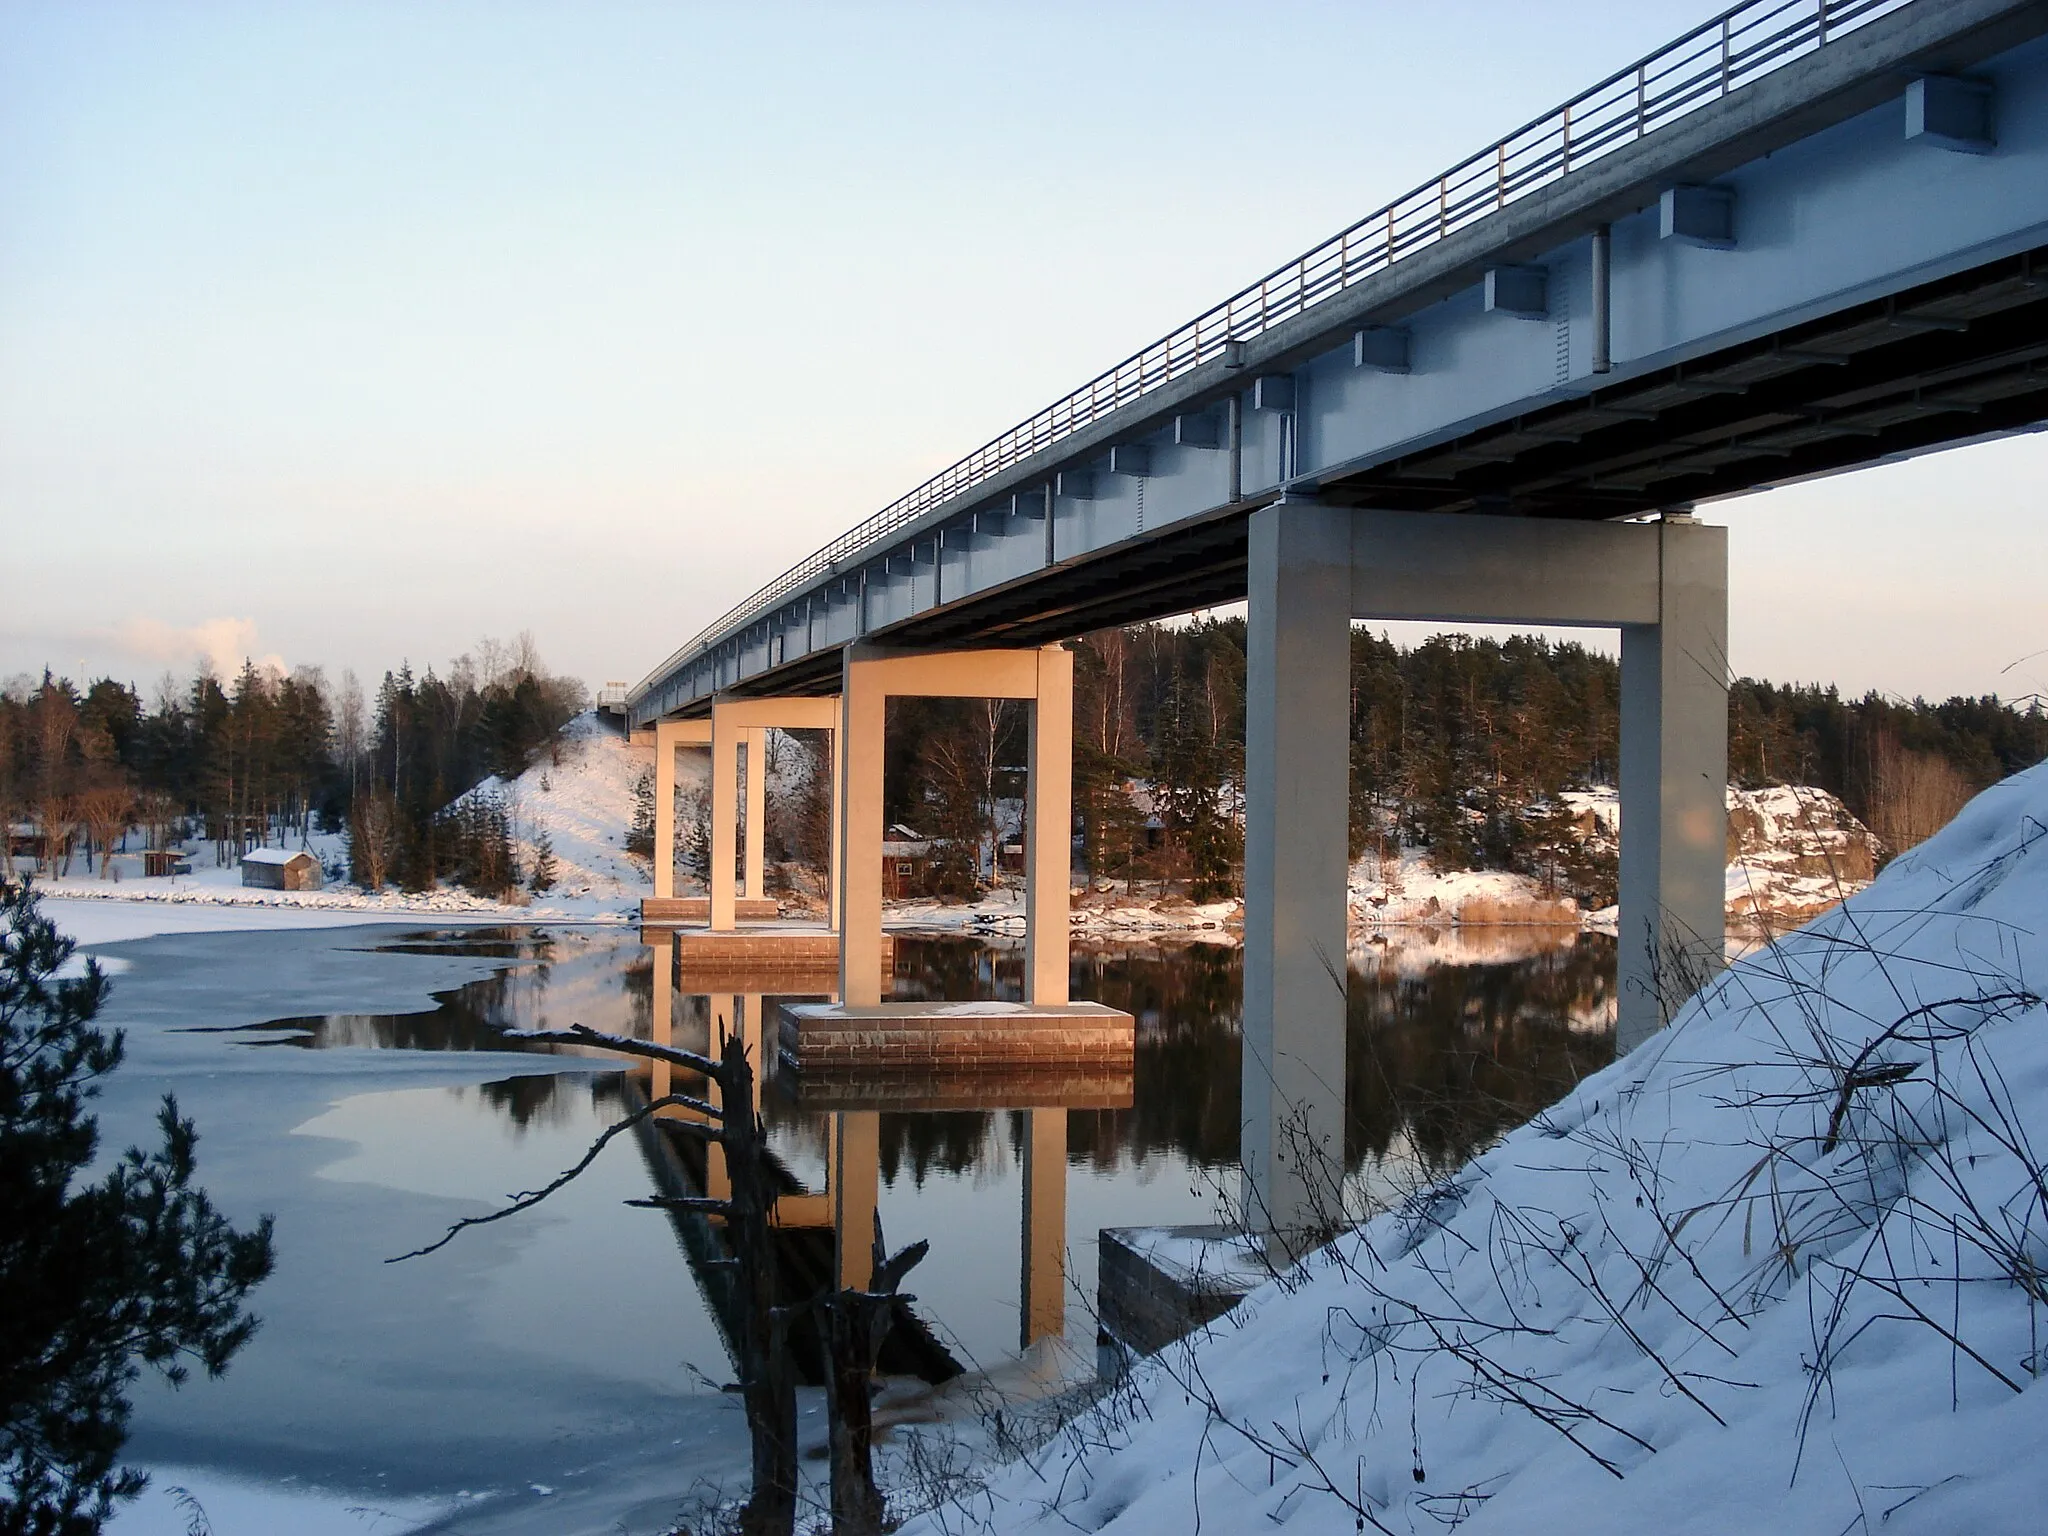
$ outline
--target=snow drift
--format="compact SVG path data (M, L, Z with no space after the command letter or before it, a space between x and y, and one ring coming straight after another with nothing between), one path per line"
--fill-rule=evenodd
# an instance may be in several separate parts
M912 1529L1174 1533L1202 1530L1561 1532L2028 1532L2040 1530L2048 1487L2048 1391L2048 1012L2037 995L2048 969L2048 765L1986 791L1948 828L1836 911L1727 971L1661 1035L1477 1159L1272 1281L1208 1335L1142 1365L1129 1385L998 1476L988 1497L925 1516Z

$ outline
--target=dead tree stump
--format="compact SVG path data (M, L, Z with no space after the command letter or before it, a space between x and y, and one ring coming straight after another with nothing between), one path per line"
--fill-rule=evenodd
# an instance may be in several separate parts
M874 1477L872 1387L874 1375L896 1305L916 1299L898 1292L902 1279L928 1252L928 1243L922 1240L886 1258L879 1213L874 1219L872 1281L868 1290L845 1289L825 1294L818 1303L824 1312L829 1371L827 1386L832 1536L884 1536L885 1504Z

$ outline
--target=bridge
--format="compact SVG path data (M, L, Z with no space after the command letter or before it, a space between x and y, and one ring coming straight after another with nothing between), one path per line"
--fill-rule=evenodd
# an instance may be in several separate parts
M1347 628L1355 618L1617 626L1622 633L1621 1049L1639 1044L1667 1019L1679 949L1719 956L1721 937L1727 594L1725 531L1697 519L1704 502L2034 427L2048 417L2048 0L1747 0L1364 218L1080 386L799 562L711 622L626 694L629 720L658 730L666 779L675 741L826 713L834 729L837 922L846 1005L878 1005L881 700L890 692L1001 694L1033 701L1030 827L1066 828L1070 676L1056 644L1094 629L1248 601L1245 1091L1247 1201L1280 1234L1305 1222L1326 1172L1312 1150L1341 1126L1345 869ZM1030 1001L1065 1007L1066 838L1032 836ZM711 919L731 927L732 881L712 881ZM733 869L730 786L720 800L722 866Z

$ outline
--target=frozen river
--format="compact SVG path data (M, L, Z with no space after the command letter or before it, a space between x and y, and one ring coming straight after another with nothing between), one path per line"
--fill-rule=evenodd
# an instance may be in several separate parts
M587 1175L532 1213L474 1231L427 1258L384 1263L566 1168L642 1094L645 1080L587 1058L502 1049L497 1030L572 1023L647 1035L657 953L629 929L426 930L408 925L163 935L94 946L119 968L106 1020L128 1031L129 1057L102 1100L106 1143L135 1139L166 1090L199 1122L201 1180L234 1221L276 1215L277 1272L254 1296L264 1326L222 1381L139 1389L129 1454L159 1485L115 1530L134 1536L186 1529L169 1487L190 1488L220 1536L268 1530L666 1531L686 1497L744 1470L745 1441L699 1240L664 1215L625 1206L678 1171L648 1139L619 1138ZM1137 1063L1125 1108L1069 1110L1066 1121L1067 1302L1061 1323L1026 1349L1020 1324L1021 1114L1002 1108L879 1116L880 1209L892 1246L925 1237L933 1247L914 1284L936 1358L961 1368L951 1385L897 1384L894 1411L912 1419L955 1412L966 1394L1028 1393L1093 1372L1096 1232L1102 1227L1214 1219L1236 1155L1238 954L1218 945L1076 949L1074 993L1130 1009L1140 1019ZM1352 955L1347 1160L1362 1188L1393 1167L1458 1160L1609 1058L1612 942L1523 936L1412 938ZM997 940L903 938L896 970L898 995L1014 996L1018 954ZM762 1109L793 1188L824 1189L828 1117L796 1099L785 1076L767 1082ZM691 992L685 977L671 1005L675 1044L703 1045L713 1010L773 1007ZM822 1437L822 1416L805 1394L805 1424Z

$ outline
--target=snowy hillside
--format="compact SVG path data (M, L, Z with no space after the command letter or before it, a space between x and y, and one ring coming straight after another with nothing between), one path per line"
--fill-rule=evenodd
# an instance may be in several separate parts
M653 764L652 746L635 745L587 711L564 726L558 747L513 781L489 777L461 798L492 795L502 800L510 817L516 865L522 879L532 870L540 836L550 839L556 866L556 884L544 895L501 902L446 885L419 893L389 888L369 894L346 882L347 841L344 833L314 833L306 842L328 873L325 889L303 892L243 887L237 860L216 865L211 844L194 843L191 875L143 878L138 855L116 856L117 881L80 875L41 882L49 894L102 901L157 902L183 906L264 907L305 911L540 919L620 919L633 917L652 880L647 861L627 854L624 845L633 820L635 784ZM700 754L680 754L678 779L687 791L705 773Z
M538 840L544 832L552 844L558 881L548 900L638 901L652 886L649 862L626 852L625 844L634 816L634 786L655 761L652 745L635 745L587 711L562 728L559 748L514 780L485 779L470 794L499 796L511 817L516 862L521 872L533 869ZM686 781L700 754L678 754L678 774Z
M1836 911L1734 967L1661 1035L1459 1172L1331 1246L1218 1325L1193 1354L1171 1350L1139 1369L1135 1390L1003 1474L974 1515L996 1530L1156 1535L1212 1530L1572 1533L2038 1532L2048 1494L2048 1389L2048 1011L2034 992L2048 975L2048 765L1986 791L1950 826Z

